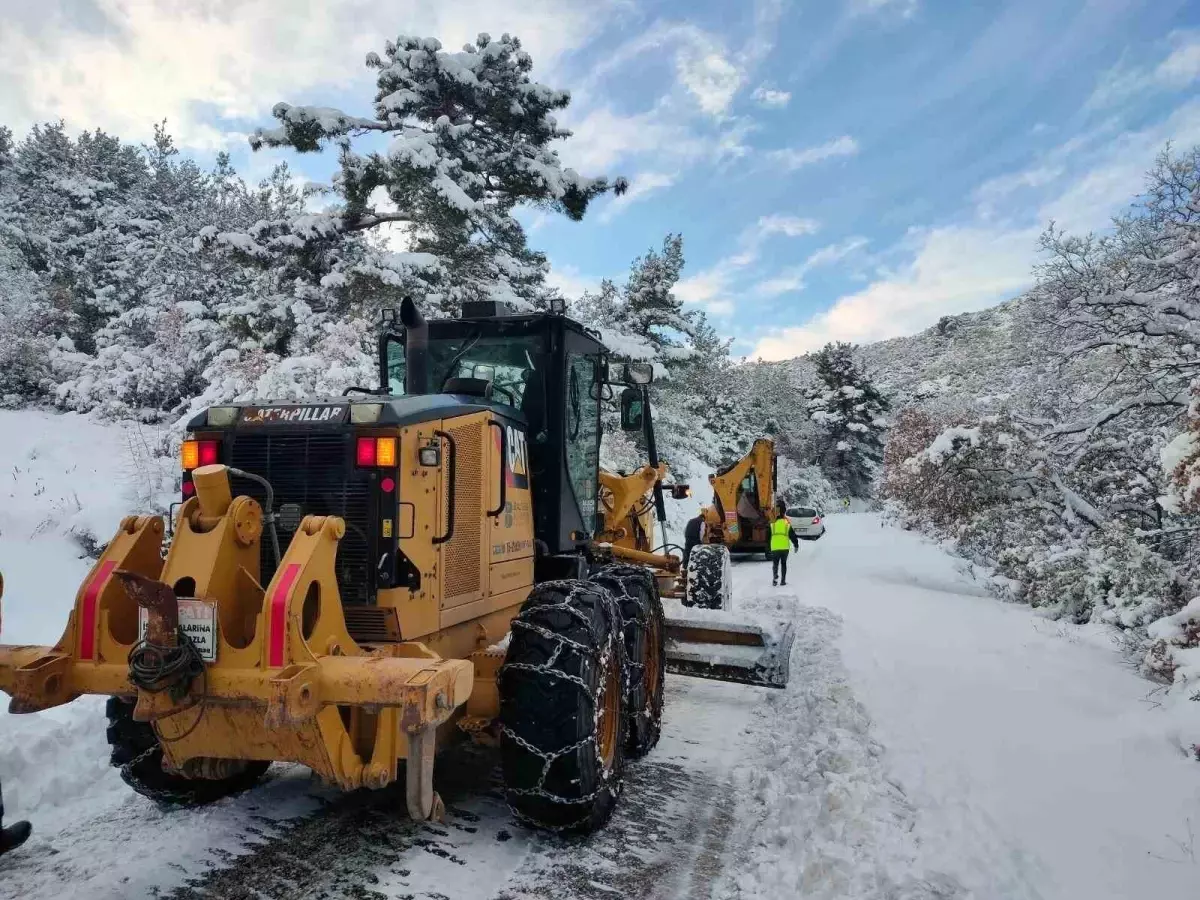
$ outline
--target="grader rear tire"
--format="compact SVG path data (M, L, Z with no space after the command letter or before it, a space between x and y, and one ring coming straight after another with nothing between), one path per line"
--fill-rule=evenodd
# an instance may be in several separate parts
M627 671L620 613L612 596L601 585L566 579L536 586L512 623L509 649L498 677L501 760L508 805L520 819L535 826L558 831L591 832L608 822L621 792L626 740L625 691Z
M657 582L649 568L631 565L609 565L592 578L593 582L604 586L615 598L621 613L624 641L629 670L629 680L625 703L628 722L626 752L627 758L639 758L649 752L660 738L665 678L665 620Z
M692 548L687 569L684 605L712 609L729 609L731 605L732 589L731 562L728 548L724 544L704 544Z
M163 805L174 806L194 806L207 804L251 788L269 768L270 762L248 761L240 774L220 779L195 779L162 770L163 754L156 734L150 724L133 720L134 703L111 696L106 703L107 738L111 748L110 764L120 769L122 779L137 792Z

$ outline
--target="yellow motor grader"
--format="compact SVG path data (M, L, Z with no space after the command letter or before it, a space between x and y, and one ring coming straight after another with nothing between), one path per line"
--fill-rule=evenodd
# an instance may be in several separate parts
M379 342L380 388L353 388L340 398L298 403L250 402L213 407L191 419L181 451L181 501L164 559L164 521L156 515L125 518L80 587L63 635L53 647L0 645L0 688L12 696L10 711L31 714L88 694L106 695L111 760L134 789L163 803L201 804L250 787L274 761L299 762L342 789L382 788L404 774L408 813L418 821L442 815L432 775L436 747L461 736L498 744L507 800L517 815L540 827L588 831L606 822L621 792L624 760L648 752L658 741L669 630L652 568L622 562L596 540L601 401L612 366L596 336L562 314L514 314L496 304L471 304L460 318L426 322L410 299L386 321ZM757 668L734 673L733 680L777 685L785 682L790 633L777 642L757 629L704 623L696 642L756 657ZM729 679L719 668L696 664L691 673ZM649 378L626 364L626 387Z

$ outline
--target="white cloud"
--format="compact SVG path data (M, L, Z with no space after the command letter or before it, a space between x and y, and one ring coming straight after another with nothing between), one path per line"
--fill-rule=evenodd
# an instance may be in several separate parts
M994 215L996 205L1018 191L1039 188L1049 184L1061 176L1065 167L1056 164L1040 163L1027 169L993 178L980 185L973 194L979 214L986 217Z
M777 275L760 282L752 288L752 293L765 297L772 297L801 290L805 287L804 276L815 268L832 265L837 263L866 246L868 242L864 237L852 237L846 240L823 247L809 255L802 264L785 270Z
M909 240L917 243L916 257L907 266L858 292L839 299L832 308L816 316L802 326L785 328L759 340L752 356L764 359L787 359L819 348L831 340L868 342L911 333L931 324L942 315L982 308L1018 293L1030 285L1030 262L1038 230L1003 231L966 227L949 227L912 235Z
M770 87L764 82L754 90L751 96L754 101L759 105L766 108L782 108L786 106L792 97L790 92Z
M251 0L220 4L219 14L212 3L182 3L175 0L96 0L86 16L69 0L43 0L26 11L6 9L0 37L0 119L20 131L35 121L63 117L75 128L102 127L134 141L152 136L152 125L165 117L181 146L212 149L239 139L211 123L217 117L265 120L276 101L304 102L315 87L325 92L353 87L359 98L357 112L369 109L373 92L372 75L362 64L367 50L380 50L401 23L405 32L437 36L446 46L459 46L482 31L517 33L535 59L537 77L553 79L553 66L562 53L589 41L610 5L577 0L465 0L433 5L416 0L382 3L372 0L330 0L298 6L291 0Z
M1098 154L1094 155L1087 170L1060 193L1044 202L1037 210L1038 221L1043 223L1053 219L1058 226L1070 231L1083 232L1107 227L1113 214L1126 207L1143 188L1145 171L1149 169L1156 155L1170 141L1181 147L1189 147L1200 143L1200 100L1193 99L1175 110L1166 120L1139 131L1122 133L1106 141Z
M803 148L785 148L769 152L768 157L788 170L793 170L834 157L855 155L860 148L857 142L852 136L844 135L821 145Z
M852 14L868 14L886 12L893 12L904 18L908 18L914 15L919 5L919 0L849 0L849 7Z
M744 118L731 118L723 120L722 129L712 150L713 158L719 163L743 158L751 154L751 149L747 142L748 136L759 127L751 120Z
M679 82L690 92L704 112L713 116L723 116L728 110L734 98L744 81L744 72L728 58L725 48L715 38L697 29L693 29L693 40L681 46L676 55L676 69Z
M1168 140L1185 147L1200 143L1200 98L1180 106L1163 121L1140 131L1120 133L1101 142L1094 139L1109 127L1073 138L1046 154L1044 172L1036 166L992 180L990 192L995 197L1012 188L1044 189L1065 180L1055 170L1083 154L1087 162L1053 194L1025 205L1035 211L1008 225L991 225L983 217L961 224L913 232L898 248L910 261L881 275L860 291L839 298L831 308L799 326L782 328L760 339L753 355L768 359L788 358L818 348L830 340L868 342L911 333L934 324L940 316L974 310L1016 295L1031 285L1037 238L1049 218L1067 230L1076 233L1103 228L1142 188L1145 171ZM784 288L803 273L791 269L762 284L767 293Z
M773 214L760 217L757 223L757 229L760 235L781 234L790 237L797 237L815 233L819 228L819 222L813 219L779 214Z
M685 303L696 304L715 314L729 312L732 308L731 301L721 295L727 291L735 272L742 266L729 260L723 260L716 265L694 276L682 279L676 286L674 294Z
M737 251L721 259L717 263L694 276L681 280L675 294L686 302L694 303L715 314L732 312L732 301L726 295L732 290L734 283L744 278L745 270L758 261L763 243L770 236L800 237L816 233L820 224L814 219L781 214L771 214L760 217L755 224L747 228L739 235Z
M605 206L599 216L599 221L606 223L610 221L634 203L644 199L654 193L672 186L677 178L677 174L668 172L644 172L630 178L630 186L625 194L613 198Z
M1087 103L1088 108L1102 108L1116 105L1129 100L1141 94L1158 90L1184 89L1200 78L1200 32L1181 32L1172 36L1173 48L1167 56L1155 66L1147 67L1128 66L1123 61L1104 74Z
M1175 87L1185 87L1200 78L1200 35L1193 34L1188 36L1154 71L1156 80L1165 85Z
M794 270L789 274L782 274L765 280L758 283L753 290L755 294L765 297L773 297L801 290L805 285L803 277L799 272Z
M707 151L701 140L681 123L673 120L659 108L633 115L621 115L606 105L590 110L579 120L568 125L574 135L559 151L565 162L585 172L603 172L622 162L644 154L653 154L657 160L666 157L678 160L693 160Z
M570 300L577 299L584 293L598 290L602 278L583 275L577 267L569 265L552 267L546 279L548 285L559 290L563 296Z

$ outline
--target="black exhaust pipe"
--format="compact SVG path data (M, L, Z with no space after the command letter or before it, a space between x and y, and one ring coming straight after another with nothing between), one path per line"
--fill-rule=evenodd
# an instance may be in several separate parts
M428 324L411 297L404 297L400 309L400 320L406 331L406 394L429 394L428 349Z

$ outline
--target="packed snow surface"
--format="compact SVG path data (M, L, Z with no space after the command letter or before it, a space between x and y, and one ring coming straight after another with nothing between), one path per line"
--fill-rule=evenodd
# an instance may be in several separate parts
M8 814L32 818L36 831L29 844L0 861L0 898L284 897L543 898L858 898L862 900L1194 898L1199 883L1193 833L1200 818L1200 770L1186 743L1197 727L1194 704L1165 705L1098 628L1069 629L993 599L943 549L867 514L831 515L822 541L802 544L787 589L771 588L767 564L747 559L734 565L735 609L710 616L764 625L793 620L797 633L788 688L777 691L670 676L662 742L646 759L631 765L621 806L607 830L585 840L563 840L527 831L513 822L498 793L491 756L477 757L482 774L472 782L468 766L443 766L440 784L450 813L444 826L410 824L398 794L364 792L346 797L309 781L303 769L278 765L258 789L203 809L163 811L131 792L107 765L102 702L90 697L32 717L0 714L0 768ZM130 430L52 414L0 412L0 473L10 481L0 512L0 568L6 576L3 642L54 642L89 564L74 534L108 535L147 493Z

